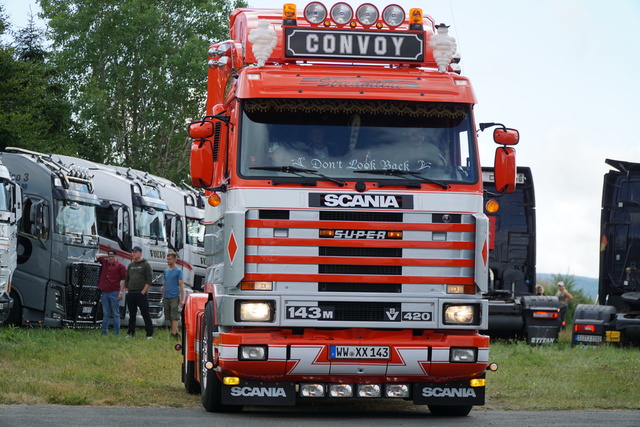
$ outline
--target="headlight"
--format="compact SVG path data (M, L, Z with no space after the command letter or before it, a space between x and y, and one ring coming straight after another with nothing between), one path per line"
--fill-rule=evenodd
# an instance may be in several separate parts
M273 313L274 311L271 302L255 301L240 301L239 310L235 311L239 314L239 321L250 322L267 322L272 321Z
M444 324L451 324L470 325L477 324L477 317L476 306L472 305L445 305L444 310Z

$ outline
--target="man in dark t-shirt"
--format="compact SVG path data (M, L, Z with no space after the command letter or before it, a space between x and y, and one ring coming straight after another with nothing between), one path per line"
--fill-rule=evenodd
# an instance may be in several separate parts
M152 280L152 268L148 261L142 257L142 248L138 246L134 246L132 250L133 260L128 266L125 281L125 287L127 291L126 303L129 313L128 336L132 338L135 334L137 310L139 308L145 324L146 335L147 339L151 339L154 332L153 326L149 311L148 293Z

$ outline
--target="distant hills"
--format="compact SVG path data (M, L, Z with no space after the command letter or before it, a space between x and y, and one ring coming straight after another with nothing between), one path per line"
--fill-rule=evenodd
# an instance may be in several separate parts
M580 276L572 276L578 288L579 288L583 291L585 295L595 300L597 296L598 286L598 278L591 278ZM537 280L551 280L553 274L541 273L536 273Z

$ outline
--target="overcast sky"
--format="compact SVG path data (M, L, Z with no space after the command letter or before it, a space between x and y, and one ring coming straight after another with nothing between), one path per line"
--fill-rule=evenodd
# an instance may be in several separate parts
M537 216L537 269L539 273L557 273L591 277L598 277L599 247L599 217L603 176L609 168L603 163L606 158L640 162L640 139L629 125L640 122L640 52L636 43L640 42L640 0L612 0L608 2L585 0L426 0L413 3L406 1L395 2L407 9L420 6L439 23L450 25L449 33L456 38L461 55L463 74L471 79L478 100L476 122L498 122L520 130L521 141L517 148L517 164L531 167L536 188ZM39 11L37 3L31 0L1 0L15 28L26 25L28 10ZM489 131L480 136L481 158L484 165L492 165L495 148ZM280 8L283 3L272 0L248 0L251 7ZM389 3L373 1L380 8ZM361 3L349 1L354 8ZM306 2L296 3L302 9ZM330 7L335 2L325 2Z

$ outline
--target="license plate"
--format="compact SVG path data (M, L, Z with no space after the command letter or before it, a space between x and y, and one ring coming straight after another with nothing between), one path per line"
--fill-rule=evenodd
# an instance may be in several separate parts
M348 346L332 345L330 348L330 357L333 359L390 359L390 353L389 346Z
M92 313L92 307L88 306L89 307L84 307L83 306L82 311L84 314L88 314Z
M602 336L598 335L576 335L576 341L581 342L602 342Z

